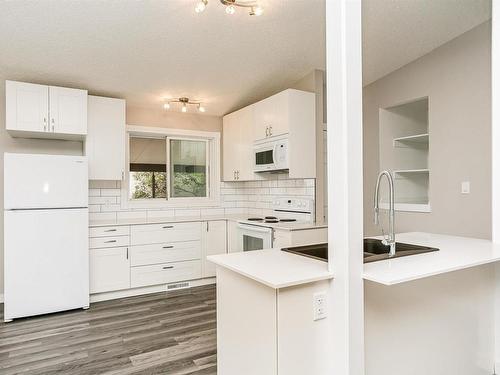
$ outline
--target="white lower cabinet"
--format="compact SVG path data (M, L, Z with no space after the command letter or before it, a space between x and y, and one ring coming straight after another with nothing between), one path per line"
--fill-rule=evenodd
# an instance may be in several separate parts
M174 282L201 278L201 264L200 260L191 260L193 261L188 261L145 266L133 267L131 269L131 288L161 284L164 284Z
M109 226L90 228L90 261L91 293L100 293L179 282L211 277L215 277L215 266L206 260L207 256L227 252L226 220L216 220L201 222L182 222L151 224L142 224L127 226Z
M130 288L130 268L129 247L117 247L115 248L110 248L90 249L90 293L98 293L126 289Z
M132 246L131 251L131 266L140 266L172 262L201 259L201 245L200 241L185 241L187 242L168 243L144 245Z
M206 257L212 255L227 253L227 245L226 222L224 219L219 221L212 221L206 222L206 230L203 237L202 272L202 277L206 278L209 277L215 277L216 273L215 264L207 261Z

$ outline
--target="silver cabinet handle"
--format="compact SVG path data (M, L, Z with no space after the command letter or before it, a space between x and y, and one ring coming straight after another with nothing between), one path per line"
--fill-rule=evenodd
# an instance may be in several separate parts
M172 245L168 245L170 246L164 246L161 248L166 249L171 249L175 247Z
M54 118L51 119L52 127L52 132L54 132L54 126L55 122Z
M236 171L233 171L233 179L236 180Z
M114 232L118 230L116 229L107 229L109 230L105 230L105 232Z
M161 228L166 229L170 229L174 227L171 225L167 226L164 226Z
M129 257L129 248L127 248L126 251L126 258L128 261Z
M270 126L269 129L269 136L272 136L272 126Z
M266 127L266 137L270 136L269 135L269 127Z
M115 243L118 241L114 240L109 240L107 241L103 242L105 243Z
M45 116L43 119L44 127L44 131L46 131L47 127L47 119Z
M164 266L163 268L164 270L168 269L172 269L175 267L173 266Z
M240 171L236 171L237 175L237 180L241 179L240 178L239 173L240 175Z

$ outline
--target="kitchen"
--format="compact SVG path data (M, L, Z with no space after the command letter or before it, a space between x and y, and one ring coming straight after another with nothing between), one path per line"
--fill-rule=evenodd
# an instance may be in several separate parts
M154 60L165 62L169 53L157 49L153 29L146 35L139 24L112 24L114 36L125 32L141 54L148 53L147 68L134 73L128 87L121 76L102 68L113 54L125 56L121 69L131 75L138 62L119 42L109 51L106 37L93 47L87 38L57 39L55 32L72 21L83 35L92 35L117 7L49 6L54 23L39 30L35 14L47 12L44 4L27 8L5 5L10 20L0 32L7 33L24 11L30 14L23 20L26 30L38 30L37 40L59 41L60 50L42 58L34 52L11 45L1 77L5 84L5 123L0 137L4 146L4 325L0 326L3 371L7 373L73 373L148 373L155 371L162 373L326 373L342 362L329 361L332 345L344 335L331 333L346 311L352 313L350 302L333 307L331 289L342 285L342 268L351 261L361 273L363 252L346 258L323 247L321 256L330 263L297 255L304 246L331 241L337 249L343 236L331 234L344 228L337 209L344 192L338 186L342 170L333 168L341 152L327 156L326 148L345 136L334 126L328 136L326 115L336 93L325 73L325 5L323 1L267 4L249 9L230 4L180 1L151 7L140 2L124 5L123 19L137 13L161 25L165 14L202 25L188 41L203 45L204 31L222 24L243 32L233 40L224 33L218 49L205 47L203 64L159 66ZM359 324L359 305L349 323L364 331L366 374L391 373L381 350L391 347L415 373L482 373L493 368L492 331L494 314L492 268L468 268L500 260L498 249L491 245L491 224L484 219L491 203L475 190L492 176L471 175L460 181L469 192L452 201L457 176L437 172L440 159L435 151L441 134L432 110L436 92L392 94L391 87L407 86L386 75L420 58L429 58L440 69L439 48L464 50L478 59L457 67L454 79L470 66L479 63L487 73L490 2L464 2L455 15L472 14L454 25L454 34L439 34L431 48L395 67L373 59L373 65L392 70L376 72L368 83L364 81L365 181L351 190L364 189L364 236L380 236L380 228L373 226L373 191L379 170L399 170L393 202L383 181L380 190L380 217L389 243L394 240L440 250L391 260L384 254L369 253L380 261L365 264L365 321ZM395 327L389 319L400 306L394 302L433 288L424 306L429 308L447 293L452 301L476 300L477 314L466 314L467 307L428 313L428 324L435 329L453 313L460 318L444 332L448 335L461 325L463 336L435 337L436 343L447 344L454 340L463 344L458 351L447 345L440 360L468 351L450 367L418 368L421 356L429 354L428 340L416 340L411 314L398 321L399 340L412 349L398 348L386 333ZM417 141L402 139L413 134L389 134L393 113L420 111L430 116ZM242 53L237 67L214 70L224 44L244 41L261 53ZM489 75L469 75L476 97L474 117L487 112L485 88ZM71 72L67 51L70 39L85 67L80 75ZM439 207L447 198L451 206L462 205L468 222L444 215ZM393 11L374 1L363 4L372 24L379 13ZM293 18L307 13L281 51L272 50L291 30ZM491 119L484 116L477 121L486 137L475 149L484 151ZM193 51L165 35L165 44L174 43L180 59ZM384 216L395 205L395 239ZM416 157L383 154L387 150L405 151L409 143ZM444 281L426 277L465 268ZM399 233L416 231L447 234L442 238ZM391 371L411 373L402 361L394 361ZM443 196L437 196L433 187L451 181ZM388 125L379 127L378 116L367 115L380 109ZM416 161L417 166L394 166L394 160ZM20 47L36 36L18 33ZM424 284L409 286L386 286L419 279ZM234 82L210 80L217 71L219 77L239 78ZM460 290L453 299L446 283L453 283ZM476 340L471 340L478 320L484 321ZM77 222L69 221L69 210L80 211ZM276 74L286 62L294 73ZM43 74L32 73L30 62L36 61ZM440 23L455 18L436 11ZM417 197L402 203L401 191ZM272 25L273 41L262 43ZM146 88L136 94L129 89L140 87L142 77ZM62 259L61 250L72 248L74 253ZM466 284L473 279L484 295ZM55 226L70 237L53 235ZM68 163L89 166L79 172ZM197 74L198 80L183 78L184 73ZM473 258L466 248L479 247ZM470 51L468 42L484 48ZM406 147L392 147L393 138ZM63 213L61 220L45 217ZM341 143L327 149L344 150ZM265 51L277 58L268 62ZM360 299L356 289L348 296ZM50 329L62 330L53 338ZM483 238L457 240L457 236ZM97 64L95 48L102 54ZM407 265L402 277L398 267ZM352 285L362 287L361 277ZM370 140L380 139L378 148ZM329 269L334 258L336 270ZM287 52L302 51L291 57ZM57 250L40 252L36 248Z

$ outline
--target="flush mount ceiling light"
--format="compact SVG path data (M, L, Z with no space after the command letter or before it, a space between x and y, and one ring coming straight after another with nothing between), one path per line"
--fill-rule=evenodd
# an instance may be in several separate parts
M166 111L167 110L171 109L171 105L177 103L178 103L182 105L181 110L183 113L187 113L188 105L191 105L196 106L197 110L202 113L206 111L206 110L201 101L191 101L189 98L185 97L179 97L181 98L168 99L164 101L163 107Z
M263 14L263 8L259 5L257 1L237 0L219 0L221 4L225 5L225 10L227 14L231 15L236 12L236 7L244 8L248 10L250 16L259 16ZM208 0L199 0L195 7L195 12L199 13L203 12L206 8L208 4Z

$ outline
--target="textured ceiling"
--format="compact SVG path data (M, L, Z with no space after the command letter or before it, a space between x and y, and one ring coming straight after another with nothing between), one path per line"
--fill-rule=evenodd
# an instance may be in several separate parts
M251 17L241 10L232 16L227 15L218 0L210 0L205 12L197 15L193 10L196 0L93 0L82 1L48 0L32 0L0 1L0 76L11 79L86 88L93 94L124 97L131 106L158 108L163 98L184 96L205 101L208 114L222 115L285 88L315 68L325 69L325 0L261 0L266 12L262 17ZM433 49L490 18L491 0L363 0L363 64L364 84L372 82L429 52Z
M162 98L185 96L206 101L207 114L221 115L285 88L315 68L324 69L325 65L325 13L323 0L262 0L266 13L260 17L251 17L244 11L239 10L232 16L227 15L218 0L210 0L206 12L199 14L194 13L195 0L158 0L154 1L120 0L96 0L78 1L48 0L32 1L0 1L0 67L4 76L14 79L87 88L92 93L126 98L129 105L148 107L160 106Z
M363 84L368 84L428 53L434 49L491 18L491 0L363 0Z

